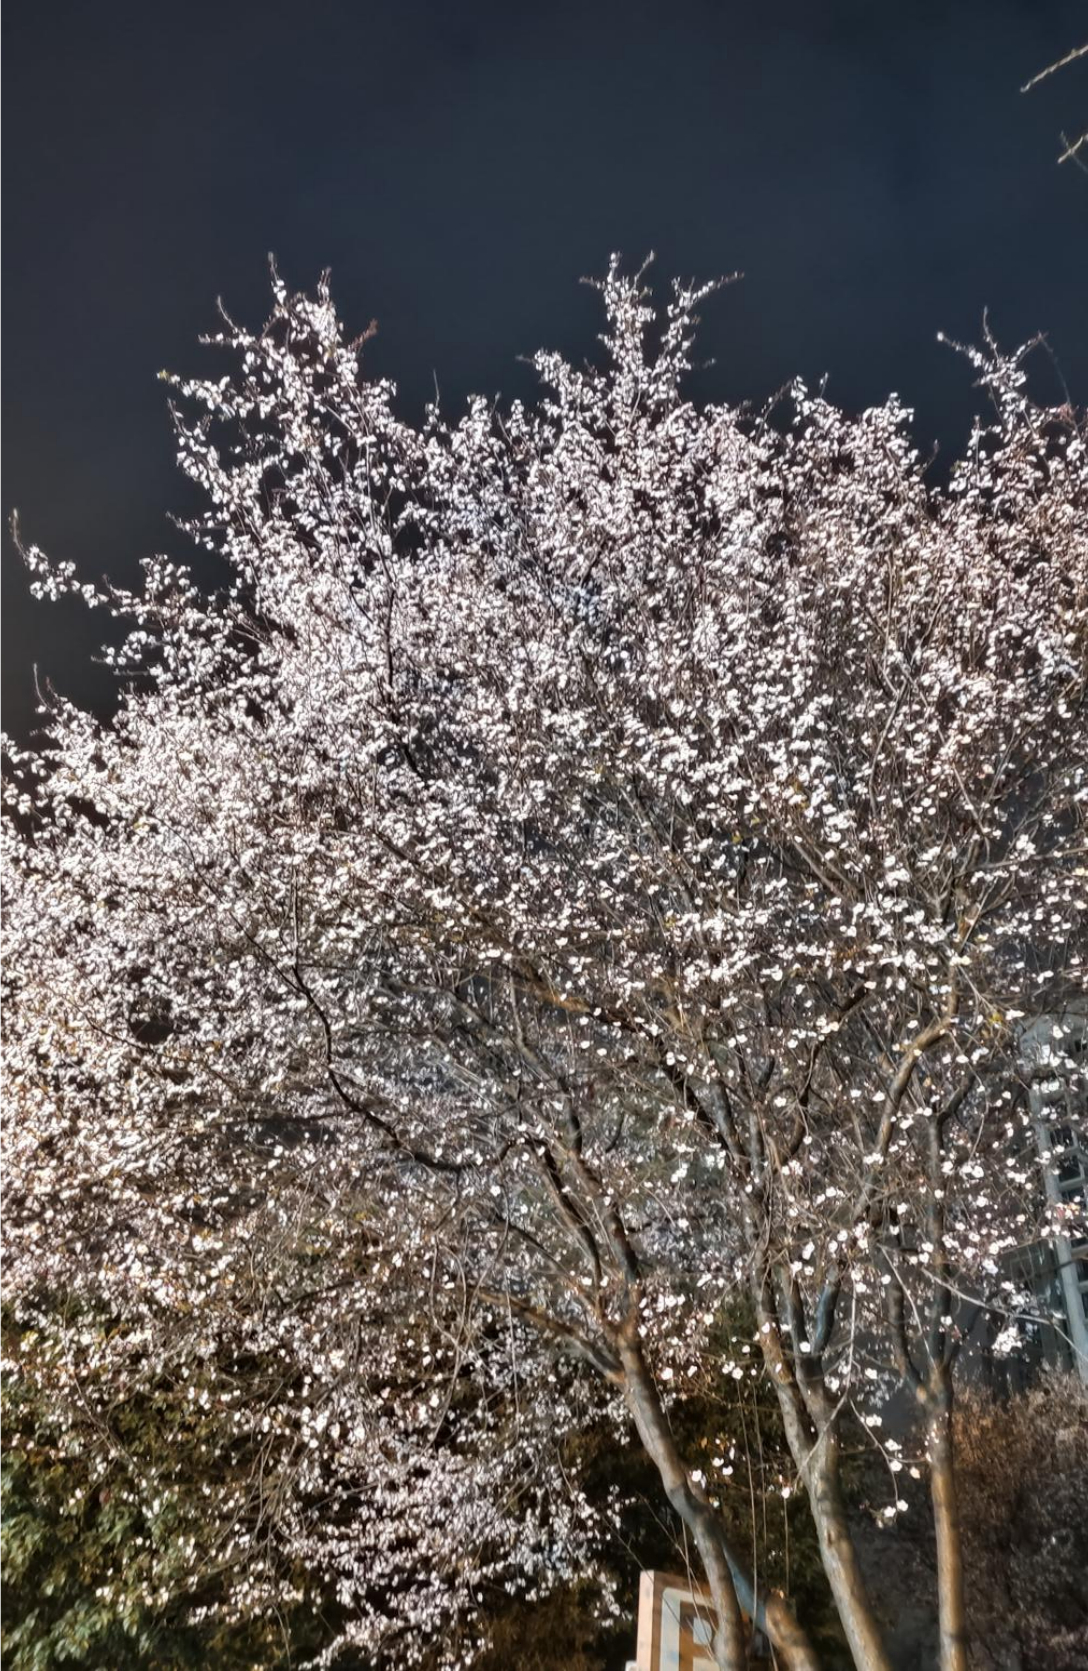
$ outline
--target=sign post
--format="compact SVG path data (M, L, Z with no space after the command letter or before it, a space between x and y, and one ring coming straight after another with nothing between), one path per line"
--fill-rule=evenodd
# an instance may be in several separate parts
M709 1591L686 1577L647 1570L641 1574L635 1671L715 1671L710 1650L716 1617L709 1601Z
M628 1663L627 1671L715 1671L711 1647L717 1620L708 1589L687 1576L644 1570L640 1580L636 1659ZM759 1656L762 1637L754 1632L753 1664L765 1663Z

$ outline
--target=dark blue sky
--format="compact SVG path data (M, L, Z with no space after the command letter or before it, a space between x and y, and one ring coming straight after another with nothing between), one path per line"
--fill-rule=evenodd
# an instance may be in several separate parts
M1046 330L1075 398L1088 401L1088 177L1056 162L1060 131L1086 125L1088 69L1082 61L1023 98L1019 84L1088 35L1084 0L692 0L556 3L545 0L308 0L298 3L10 0L6 9L4 510L19 507L26 535L93 574L128 579L148 551L185 549L165 514L183 505L158 369L200 370L197 335L214 324L214 296L255 324L266 314L268 250L293 285L307 286L326 264L348 325L380 321L368 363L398 381L410 412L438 385L451 407L471 390L525 392L518 356L547 343L578 357L592 350L596 301L576 283L618 248L635 260L655 248L659 279L743 270L746 278L708 308L703 345L718 364L701 382L709 394L762 398L793 374L830 375L830 393L852 408L896 390L918 410L918 438L955 448L977 399L961 361L935 343L935 331L976 338L983 306L1002 340ZM102 701L104 686L88 666L101 618L30 604L19 560L4 542L4 725L23 735L32 723L32 663L70 694Z

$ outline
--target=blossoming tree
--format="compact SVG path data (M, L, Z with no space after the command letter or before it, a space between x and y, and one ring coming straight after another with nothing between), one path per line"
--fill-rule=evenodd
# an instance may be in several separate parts
M791 1668L818 1663L788 1596L762 1593L734 1535L725 1457L699 1468L676 1445L667 1415L674 1390L704 1373L720 1308L740 1294L756 1311L753 1359L773 1383L836 1607L857 1666L889 1665L849 1525L840 1475L844 1422L860 1416L880 1446L881 1394L903 1388L920 1413L922 1455L885 1443L895 1516L901 1468L925 1469L934 1503L943 1671L968 1663L951 1414L966 1306L1016 1311L1003 1256L1049 1229L1015 1047L1022 1017L1061 1011L1084 978L1088 457L1078 418L1028 400L1022 353L968 355L995 408L944 489L928 485L897 400L851 419L800 385L764 415L691 405L682 392L702 290L679 287L662 320L613 262L602 369L537 356L545 393L535 408L474 400L461 421L399 422L388 384L365 381L323 284L313 300L276 288L273 317L256 335L224 321L234 375L173 383L182 467L208 498L190 531L224 566L217 593L156 558L138 595L87 585L31 548L24 554L43 595L72 590L128 619L116 716L106 724L51 695L41 749L9 748L8 954L13 1277L28 1316L42 1292L99 1294L152 1351L186 1318L201 1339L267 1314L276 1251L322 1237L321 1303L279 1308L277 1325L306 1335L307 1384L356 1411L320 1425L320 1464L359 1507L322 1540L300 1529L309 1560L331 1564L367 1619L383 1617L368 1570L381 1546L385 1597L415 1580L417 1639L469 1600L474 1549L511 1566L581 1558L592 1530L540 1460L533 1511L515 1509L554 1403L559 1427L577 1420L578 1397L550 1364L575 1359L627 1412L703 1565L718 1614L713 1654L724 1671L744 1665L751 1617ZM382 1479L399 1444L404 1493L425 1477L448 1510L413 1557ZM326 1306L375 1354L348 1352Z

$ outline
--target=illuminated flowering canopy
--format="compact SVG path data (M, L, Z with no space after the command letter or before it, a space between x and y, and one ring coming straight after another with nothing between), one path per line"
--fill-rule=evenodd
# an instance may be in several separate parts
M334 1326L300 1302L276 1323L306 1338L312 1387L343 1387L338 1321L349 1314L437 1415L428 1441L354 1356L350 1390L435 1479L451 1561L420 1548L418 1639L466 1598L473 1549L531 1568L541 1521L513 1512L490 1439L577 1421L577 1398L549 1367L556 1353L574 1358L624 1404L702 1558L719 1609L718 1664L742 1665L745 1609L792 1667L817 1663L786 1597L757 1594L731 1535L728 1479L691 1469L668 1432L670 1396L704 1374L719 1307L738 1291L756 1308L758 1372L772 1376L842 1622L858 1665L888 1663L846 1524L838 1470L840 1423L855 1409L879 1439L879 1392L906 1382L918 1399L937 1524L944 1666L960 1666L950 1414L963 1304L1011 1313L1020 1303L1003 1260L1048 1227L1015 1046L1024 1017L1064 1011L1084 982L1088 457L1079 420L1028 400L1022 353L967 355L994 408L944 489L928 484L897 399L852 419L799 384L763 415L691 404L682 392L702 290L679 287L663 317L613 262L600 369L539 354L540 403L398 421L389 384L364 380L323 284L313 300L276 289L273 316L258 335L224 322L234 373L208 381L173 380L182 467L207 498L190 532L222 562L223 588L210 596L177 564L154 558L139 596L87 585L31 548L25 555L41 595L75 591L132 623L112 661L122 696L109 724L51 697L41 750L9 749L8 887L10 1257L20 1295L93 1290L156 1350L180 1328L214 1333L265 1306L263 1267L316 1237ZM398 1507L383 1523L377 1501L388 1448L320 1440L322 1465L365 1505L325 1549L300 1522L298 1542L343 1573L347 1601L371 1593L375 1546L406 1566ZM557 1569L589 1533L535 1447Z

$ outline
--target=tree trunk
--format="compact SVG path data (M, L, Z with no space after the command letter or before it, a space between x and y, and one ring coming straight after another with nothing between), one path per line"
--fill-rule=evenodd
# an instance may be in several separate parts
M759 1339L764 1360L777 1394L787 1441L806 1490L819 1544L822 1562L857 1671L891 1671L891 1663L872 1609L849 1527L840 1482L840 1461L834 1414L827 1411L813 1388L807 1399L784 1349L777 1316L766 1292L757 1282L753 1291L759 1324Z
M824 1567L856 1667L861 1671L891 1671L891 1663L872 1609L850 1531L840 1481L838 1439L830 1428L825 1428L812 1450L807 1474L809 1499Z
M719 1515L694 1487L673 1440L665 1411L636 1339L628 1335L619 1345L626 1398L644 1449L656 1467L670 1502L691 1534L703 1564L718 1622L711 1648L718 1671L744 1671L748 1663L748 1629L740 1605L767 1632L786 1671L819 1671L819 1661L806 1635L785 1599L778 1594L759 1600L750 1579L734 1551Z
M955 1476L951 1387L945 1373L929 1394L926 1428L931 1497L936 1537L940 1659L940 1671L967 1671L967 1627L960 1523Z
M777 1661L788 1671L819 1671L819 1660L813 1647L788 1601L780 1594L774 1591L758 1608L753 1600L750 1607L751 1615L772 1643ZM747 1609L750 1605L745 1591L738 1582L738 1597Z
M657 1468L670 1503L693 1536L704 1567L717 1619L712 1651L718 1671L745 1671L748 1659L744 1622L728 1562L712 1523L714 1517L697 1501L668 1427L655 1387L638 1349L625 1348L620 1352L626 1379L627 1401L644 1447Z

